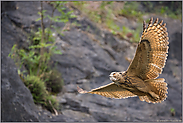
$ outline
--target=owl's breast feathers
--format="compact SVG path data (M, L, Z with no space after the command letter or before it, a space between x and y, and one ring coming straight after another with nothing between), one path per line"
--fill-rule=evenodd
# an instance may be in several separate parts
M144 81L138 77L134 76L129 76L125 73L122 78L123 81L118 82L118 85L137 95L144 95L144 92L148 92L149 89L150 91L150 86L149 88L147 84L146 86L146 82L145 84Z
M167 96L166 94L168 93L167 90L167 85L164 81L164 78L153 79L143 80L137 76L130 76L126 74L126 71L122 76L120 80L123 80L118 82L117 82L118 87L125 89L131 93L138 96L141 101L145 101L151 103L157 103L165 100ZM118 73L120 72L116 72L116 74Z

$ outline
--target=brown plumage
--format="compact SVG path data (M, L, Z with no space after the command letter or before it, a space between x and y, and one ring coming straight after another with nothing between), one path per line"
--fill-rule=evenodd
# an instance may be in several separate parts
M166 27L165 28L166 24L162 24L163 20L162 21L158 23L158 18L156 19L154 23L153 22L153 18L151 18L148 26L146 29L146 24L144 20L143 27L143 32L141 37L141 41L139 43L137 47L135 56L127 70L124 72L112 72L110 75L110 80L113 82L109 84L95 89L93 89L90 91L86 91L78 87L78 92L81 93L88 93L101 95L110 98L114 98L118 99L139 96L140 101L145 101L149 103L159 103L165 100L167 96L167 83L164 82L164 78L160 78L156 79L162 72L162 68L164 68L167 56L168 50L168 35Z

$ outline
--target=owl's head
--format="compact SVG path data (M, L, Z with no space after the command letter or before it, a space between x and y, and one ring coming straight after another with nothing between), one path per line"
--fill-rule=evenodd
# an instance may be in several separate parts
M122 72L112 72L109 76L111 81L116 82L118 82L122 80L123 79L123 75L125 72L126 71Z

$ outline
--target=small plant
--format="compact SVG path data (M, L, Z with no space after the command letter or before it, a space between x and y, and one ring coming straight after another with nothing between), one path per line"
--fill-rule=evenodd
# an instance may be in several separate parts
M170 110L172 116L175 116L175 110L176 109L172 108Z
M41 28L38 28L38 31L34 32L32 32L28 39L29 43L29 47L25 49L21 48L19 48L16 44L13 46L11 51L9 55L15 62L18 67L19 67L18 72L22 80L27 87L31 91L34 101L36 104L40 104L44 107L48 109L48 110L57 114L58 104L57 100L50 94L53 93L57 93L61 91L63 84L63 80L60 73L56 70L52 70L51 65L51 56L55 54L60 54L61 56L61 51L57 49L56 43L54 37L51 35L53 34L52 29L56 29L56 27L51 23L54 22L61 22L66 23L70 20L69 19L75 17L73 16L71 11L66 11L66 9L63 5L67 2L55 1L57 2L52 2L50 3L54 6L53 7L52 15L50 16L46 14L46 10L43 10L43 6L41 1L41 11L37 13L41 16L37 20L37 21L41 20ZM43 21L46 17L50 19L50 23L49 27L45 28ZM54 16L54 12L56 9L62 14L59 16ZM24 66L24 69L22 70L22 66Z

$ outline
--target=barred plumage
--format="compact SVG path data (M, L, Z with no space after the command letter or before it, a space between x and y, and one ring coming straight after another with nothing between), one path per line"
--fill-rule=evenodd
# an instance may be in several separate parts
M139 96L140 101L145 101L149 103L159 103L165 100L167 96L167 83L166 83L164 78L160 78L156 79L162 72L162 68L164 68L167 57L168 49L170 47L166 46L169 44L168 39L168 35L166 26L165 22L163 25L163 20L158 23L158 18L156 19L154 23L153 22L153 18L151 18L148 26L146 29L146 24L144 20L143 27L143 32L141 38L141 40L138 45L135 56L127 70L128 71L122 72L113 72L110 74L110 78L113 82L107 85L99 87L100 88L93 89L90 91L85 91L78 87L78 92L83 93L88 93L101 95L110 98L114 98L118 99Z

